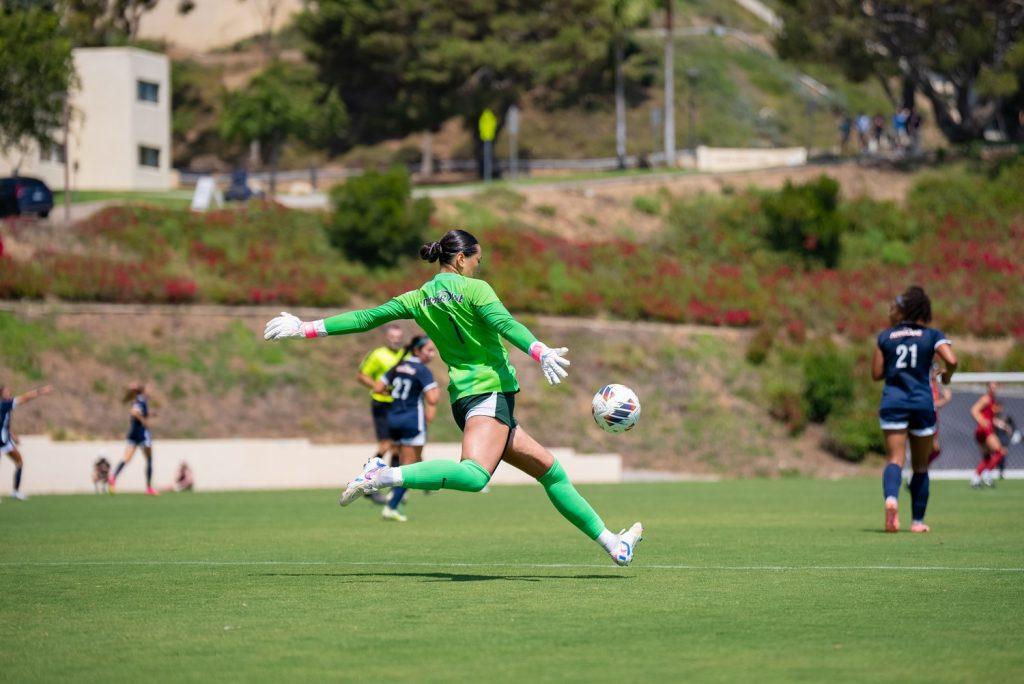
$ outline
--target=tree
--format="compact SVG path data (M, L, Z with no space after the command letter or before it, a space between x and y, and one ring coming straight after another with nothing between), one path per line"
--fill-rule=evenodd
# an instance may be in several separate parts
M982 138L986 129L997 123L1016 131L1017 117L1011 122L1002 117L1010 103L1021 101L1024 52L1020 42L1024 16L1024 3L1017 0L974 0L967 2L924 0L883 1L873 0L782 0L784 27L776 41L781 56L801 60L825 61L839 66L853 81L878 78L895 106L905 106L915 90L920 91L931 103L937 123L949 142L960 143ZM894 93L890 83L895 76L904 79L903 102Z
M0 11L0 149L7 150L13 147L21 147L30 141L46 141L63 126L67 94L73 82L74 74L70 41L61 29L59 15L42 8L32 7L25 9L10 8L6 3Z
M327 138L343 134L347 121L344 107L335 95L326 91L315 79L313 71L307 67L276 62L255 77L245 88L225 94L220 126L221 134L228 140L235 140L247 143L258 142L270 167L270 194L276 193L276 172L281 146L292 137L311 144L320 144Z
M406 255L413 254L422 243L434 206L429 198L413 199L411 182L408 172L403 167L395 167L383 173L370 171L332 189L331 197L334 210L327 228L329 238L332 244L351 258L370 266L393 266Z
M626 104L624 67L626 47L630 31L646 22L653 7L653 0L609 0L613 26L613 51L615 79L616 145L616 154L620 170L625 168L627 130L626 125Z
M533 90L542 106L555 107L578 101L583 93L595 92L607 70L607 50L611 35L611 19L606 0L566 0L556 3L545 0L481 0L471 3L455 3L439 0L321 0L299 16L298 25L309 45L307 55L318 68L319 78L342 99L351 118L350 138L343 144L369 143L425 130L435 131L452 116L461 116L471 130L484 107L490 107L499 117L499 131L508 107L519 102L525 92Z

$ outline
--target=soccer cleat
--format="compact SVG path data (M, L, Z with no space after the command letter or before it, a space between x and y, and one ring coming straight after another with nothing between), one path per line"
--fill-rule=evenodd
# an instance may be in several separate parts
M980 488L982 481L979 475L976 473L972 475L970 485L974 490Z
M372 457L366 463L361 474L349 482L339 499L339 505L343 507L348 505L363 495L375 493L382 488L375 481L376 476L388 465L378 457Z
M885 531L889 533L895 533L899 531L898 506L896 500L890 498L885 501Z
M27 500L28 496L23 493L19 491L13 491L11 496L14 500L23 501Z
M408 518L399 511L388 506L384 506L382 509L382 519L398 522L407 522Z
M610 554L614 562L620 566L628 566L632 561L635 551L636 545L642 540L643 528L640 522L636 522L627 530L622 530L619 535L619 541L616 550Z
M159 492L150 486L146 488L145 494L149 496L159 496Z
M992 470L987 470L982 473L982 484L987 487L995 487L995 481L992 475Z
M910 530L913 533L925 533L930 532L930 527L922 521L913 521Z

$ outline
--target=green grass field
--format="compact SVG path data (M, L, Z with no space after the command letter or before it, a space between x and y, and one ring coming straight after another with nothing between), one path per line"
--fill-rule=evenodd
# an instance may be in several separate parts
M842 481L756 480L704 483L581 487L611 526L643 520L648 532L632 568L616 569L596 547L557 516L538 487L498 487L489 495L410 493L409 524L383 523L369 502L341 511L331 491L97 497L42 497L0 504L0 669L2 681L324 681L328 680L427 681L847 681L1010 682L1024 679L1024 651L1020 646L1024 589L1024 484L1010 481L991 491L973 492L963 482L932 484L931 535L883 535L880 484L874 478ZM909 501L904 493L903 525L909 524Z

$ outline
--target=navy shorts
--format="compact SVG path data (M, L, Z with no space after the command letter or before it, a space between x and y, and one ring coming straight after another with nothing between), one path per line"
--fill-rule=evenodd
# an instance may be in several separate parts
M388 415L391 408L391 403L383 402L371 401L371 410L376 440L382 441L391 439L388 421Z
M134 446L152 447L152 442L149 431L145 429L140 430L136 429L130 431L127 436L127 444Z
M882 430L908 430L911 435L918 436L930 436L935 434L937 430L937 415L934 408L902 408L882 407L879 412L879 422Z

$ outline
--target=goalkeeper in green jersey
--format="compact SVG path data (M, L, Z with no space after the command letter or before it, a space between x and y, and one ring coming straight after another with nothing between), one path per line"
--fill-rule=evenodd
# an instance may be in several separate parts
M519 385L502 337L535 360L549 383L558 384L567 374L566 348L551 348L537 340L530 331L511 316L487 282L473 278L484 253L476 238L464 230L451 230L441 240L421 247L419 256L430 262L439 262L440 272L430 281L375 308L348 312L322 320L304 322L286 312L266 323L265 339L308 338L363 332L398 319L414 319L434 343L448 368L450 379L448 390L456 423L463 432L462 459L458 464L444 459L390 468L381 458L372 457L341 495L340 504L345 506L361 496L389 487L430 490L447 489L479 493L502 460L537 479L560 514L607 551L617 565L629 565L643 531L640 522L616 534L607 529L600 517L573 486L561 464L514 420L514 404Z

